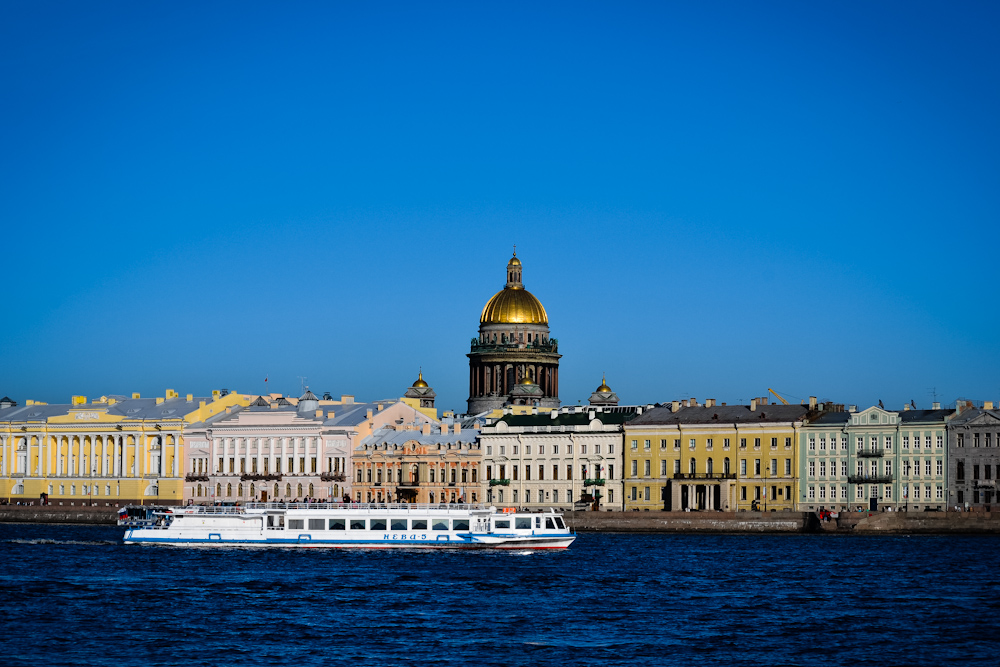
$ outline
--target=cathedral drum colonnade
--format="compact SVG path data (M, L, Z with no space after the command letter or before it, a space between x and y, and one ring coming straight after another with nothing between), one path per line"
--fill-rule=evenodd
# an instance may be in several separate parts
M560 355L557 351L558 341L549 336L548 318L544 307L538 299L523 287L521 261L514 255L506 266L506 285L488 301L482 311L478 337L472 340L470 354L470 377L468 414L476 414L508 405L524 405L559 408L558 387L558 370Z

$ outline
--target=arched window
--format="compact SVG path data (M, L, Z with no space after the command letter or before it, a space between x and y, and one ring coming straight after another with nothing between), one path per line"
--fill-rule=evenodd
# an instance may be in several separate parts
M228 497L232 497L232 484L228 482L227 487L227 491L226 496Z
M291 497L291 493L292 491L291 486L290 484L286 484L285 491L285 496L286 498Z
M725 457L724 460L724 471L722 471L726 474L730 474L730 461L729 457Z
M217 483L216 490L216 497L221 497L222 495L222 488L221 483Z
M708 458L707 463L706 472L711 475L713 472L713 460L712 458Z
M300 483L298 484L297 485L297 491L296 496L297 498L301 498L303 494L303 488L301 483Z
M202 497L203 493L202 485L198 483L197 488L197 497Z
M250 488L250 498L255 500L256 496L256 490L255 483L251 483Z
M692 474L696 474L696 459L692 457L690 460L689 468L689 472Z
M273 489L273 497L276 498L279 494L279 485L275 482Z
M308 486L308 493L309 497L313 497L314 495L314 486L311 482Z

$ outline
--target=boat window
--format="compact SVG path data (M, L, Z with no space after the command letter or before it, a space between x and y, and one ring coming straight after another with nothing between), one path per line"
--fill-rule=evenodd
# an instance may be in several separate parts
M304 519L288 519L288 530L304 529Z
M453 522L453 530L468 530L470 523L468 519L454 519Z
M420 520L414 519L411 523L411 530L427 530L427 520Z
M555 529L555 525L552 517L546 517L545 525L546 529Z
M370 522L370 530L379 530L384 531L386 528L386 519L371 519Z
M350 530L364 530L366 527L366 521L363 519L352 519L350 522Z
M407 528L407 523L406 519L391 519L391 530L396 531L405 531Z
M559 529L565 529L565 525L561 517L555 517L554 520L556 524Z
M329 530L345 530L346 526L346 520L341 518L342 519L329 519Z
M531 529L531 517L516 517L515 520L515 529Z
M320 518L318 519L310 518L308 521L309 530L324 530L325 526L325 520Z
M448 530L448 520L444 519L438 519L433 521L433 530L437 531L444 530Z
M510 519L506 520L497 520L494 522L495 528L499 529L501 528L506 529L510 529Z
M541 517L535 517L535 527L537 528L541 528Z

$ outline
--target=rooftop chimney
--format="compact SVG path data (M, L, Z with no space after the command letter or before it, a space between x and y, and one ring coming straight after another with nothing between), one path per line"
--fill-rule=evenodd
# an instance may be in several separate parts
M318 418L322 418L324 413L322 409L317 409L315 415Z
M456 421L453 425L453 433L457 435L461 433L461 424L457 422Z
M812 411L812 409L816 409L817 405L817 398L814 396L810 396L809 399L809 407Z
M345 405L352 404L354 403L354 396L352 395L342 395L341 398L341 403Z
M422 426L422 434L426 436L431 434L431 425L429 422L425 422Z
M755 411L757 406L757 399L751 399L750 404L750 411Z
M909 411L911 408L910 404L906 403L904 406L903 410L905 411Z
M133 392L132 395L132 399L139 399L140 397L140 393L138 392Z
M680 407L680 402L678 401L672 401L671 406L671 412L675 413L679 411Z
M696 407L698 406L697 399L693 397L691 398L690 399L690 403L691 407Z
M983 409L988 410L993 410L994 403L991 401L985 401L983 407Z
M940 402L933 402L932 407L932 409L937 410L941 409L941 405Z
M373 410L369 408L367 411L367 419L371 420L373 417Z

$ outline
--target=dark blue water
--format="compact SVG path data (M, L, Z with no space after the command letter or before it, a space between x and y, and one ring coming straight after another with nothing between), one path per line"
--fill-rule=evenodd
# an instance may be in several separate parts
M960 660L995 665L1000 647L1000 537L851 537L813 536L581 535L568 552L556 553L203 549L122 546L116 527L0 525L0 573L4 574L0 609L0 660L3 664L367 665L426 664L499 665L824 664L938 664Z

